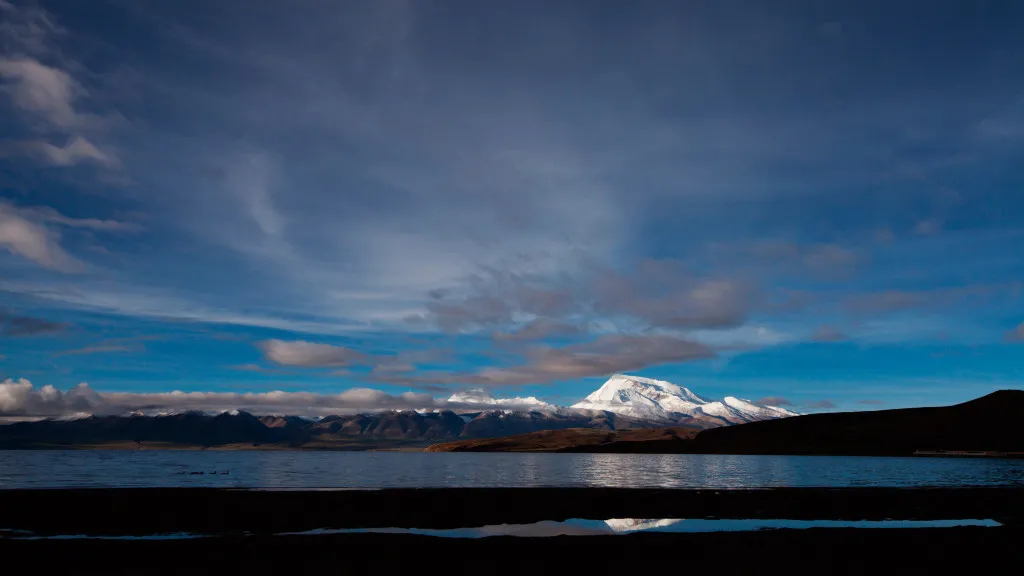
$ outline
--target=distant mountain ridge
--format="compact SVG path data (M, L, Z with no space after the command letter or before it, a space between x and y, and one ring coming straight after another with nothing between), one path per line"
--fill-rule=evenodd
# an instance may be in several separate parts
M1024 430L1019 421L1020 414L1024 413L1024 390L1000 390L970 401L950 406L816 414L782 420L757 422L739 427L706 430L698 434L694 442L696 450L707 453L750 454L805 454L882 455L905 456L920 451L975 451L1024 452Z
M257 417L246 412L236 411L212 415L195 411L155 416L93 416L64 420L47 420L0 425L0 449L64 447L165 447L178 446L201 447L299 447L317 449L368 449L471 438L490 438L544 430L579 428L610 430L622 428L650 428L658 425L611 413L581 411L513 412L497 410L458 414L447 410L438 412L394 411L381 413L326 417L316 421L298 417L266 416Z
M689 390L671 383L626 375L615 375L585 400L571 407L555 406L533 397L497 399L482 390L470 390L452 395L448 402L477 410L402 411L330 416L319 419L278 415L255 416L239 410L210 414L193 411L152 415L137 413L124 416L83 416L74 418L0 425L0 448L97 446L146 447L184 446L283 447L362 449L469 439L491 438L546 431L582 428L597 430L649 429L669 426L702 429L787 416L795 414L780 408L763 406L730 397L720 402L711 402Z

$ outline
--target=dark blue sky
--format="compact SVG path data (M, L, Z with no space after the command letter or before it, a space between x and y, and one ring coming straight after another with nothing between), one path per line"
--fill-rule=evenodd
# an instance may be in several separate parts
M0 414L22 404L14 396L85 383L101 393L200 392L189 401L220 406L238 394L283 390L281 406L301 408L316 398L288 394L341 394L355 408L410 407L468 386L568 403L585 395L612 372L628 372L669 379L707 396L783 397L802 411L952 403L1024 383L1024 161L1024 5L1019 2L648 2L178 1L0 1L0 377L13 378L0 393ZM175 406L175 397L156 395L153 404Z

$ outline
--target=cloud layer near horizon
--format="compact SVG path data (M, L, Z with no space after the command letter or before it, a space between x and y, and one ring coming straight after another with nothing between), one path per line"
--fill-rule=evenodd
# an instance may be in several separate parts
M138 411L149 414L189 410L212 411L242 410L261 415L266 414L320 416L396 410L479 410L489 406L486 395L465 396L470 399L477 398L479 402L452 402L424 393L409 392L394 394L367 388L351 388L338 394L274 391L261 393L189 392L149 393L97 392L84 382L64 393L49 385L37 388L28 379L0 380L0 418L33 418L58 417L78 414L123 415ZM532 399L509 398L501 400L501 408L513 410L536 408L536 401Z

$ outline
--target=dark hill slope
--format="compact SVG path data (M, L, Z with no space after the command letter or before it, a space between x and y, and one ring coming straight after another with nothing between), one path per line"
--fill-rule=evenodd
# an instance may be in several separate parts
M918 450L949 450L1024 451L1024 391L1004 390L955 406L809 415L778 420L757 422L732 427L712 429L701 432L694 441L694 451L702 453L761 454L909 455Z

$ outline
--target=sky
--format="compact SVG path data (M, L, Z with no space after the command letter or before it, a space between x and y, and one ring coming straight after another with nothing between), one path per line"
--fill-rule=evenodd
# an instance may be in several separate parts
M731 395L809 412L952 404L1024 382L1024 4L1013 1L649 1L416 2L411 0L0 1L0 415L54 415L107 404L303 412L436 407L455 391L479 388L499 397L533 397L571 405L618 371L669 380L713 399Z

